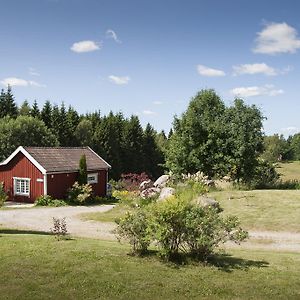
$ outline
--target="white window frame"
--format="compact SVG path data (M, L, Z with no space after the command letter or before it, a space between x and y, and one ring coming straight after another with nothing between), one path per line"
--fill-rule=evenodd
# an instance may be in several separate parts
M87 174L87 183L90 184L94 184L98 183L98 173L89 173L91 174ZM95 179L89 180L89 177L95 177Z
M29 197L30 195L30 183L31 179L30 178L14 177L13 176L14 184L14 195L17 196L25 196ZM19 192L18 189L18 180L20 185L19 188ZM24 182L23 187L23 191L22 188L22 183L20 182Z

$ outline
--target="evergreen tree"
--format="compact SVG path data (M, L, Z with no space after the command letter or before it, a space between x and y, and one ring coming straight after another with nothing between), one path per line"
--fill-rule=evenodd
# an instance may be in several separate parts
M144 133L143 142L144 172L145 172L153 179L155 179L161 175L162 175L163 171L162 166L164 162L163 152L161 150L158 146L156 142L156 133L151 125L148 123L145 129Z
M79 162L79 167L78 182L81 186L82 185L87 183L87 167L86 156L84 155L82 155Z
M52 106L51 119L51 123L50 127L52 131L60 142L60 110L57 104L55 104Z
M1 92L0 99L1 117L5 116L9 116L13 118L16 118L18 115L18 109L13 96L12 91L10 86L8 86L6 93L2 90Z
M124 170L125 173L140 173L144 171L144 167L143 144L143 130L139 120L137 116L132 116L126 123L124 127L123 140Z
M73 107L69 106L66 117L67 127L69 132L68 141L68 146L75 146L79 145L76 138L76 131L78 124L79 126L80 118L77 112Z
M122 153L122 144L121 140L122 136L122 129L124 125L124 119L122 114L118 114L115 116L111 111L108 116L104 116L96 129L94 136L94 147L97 153L98 153L113 166L110 175L113 179L119 179L121 174L123 173L123 165L124 159Z
M0 118L1 118L5 117L6 113L5 102L5 94L4 89L1 89L0 98Z
M42 117L40 115L40 112L37 101L35 99L31 109L30 114L33 117L38 118Z
M49 100L47 100L44 105L41 112L41 118L47 127L50 129L52 128L52 106Z

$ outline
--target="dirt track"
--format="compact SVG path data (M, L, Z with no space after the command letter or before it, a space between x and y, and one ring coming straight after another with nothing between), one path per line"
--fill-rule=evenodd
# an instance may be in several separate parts
M43 208L30 208L14 209L0 210L0 226L3 228L28 230L43 231L49 232L51 227L53 226L53 217L60 218L66 217L67 227L69 232L72 236L85 237L109 240L116 239L112 232L115 226L115 223L107 223L82 220L79 215L83 213L96 212L104 212L113 208L113 205L103 205L101 206L97 206L81 207L83 206L71 207ZM250 239L246 242L237 247L239 247L246 249L257 249L274 250L300 252L300 233L264 231L249 231ZM236 247L234 244L227 244L227 247Z

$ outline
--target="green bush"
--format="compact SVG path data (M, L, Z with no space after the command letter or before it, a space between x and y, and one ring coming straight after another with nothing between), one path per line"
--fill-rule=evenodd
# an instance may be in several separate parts
M67 197L67 199L70 203L82 205L86 204L91 200L92 196L92 186L88 184L83 184L81 185L77 182L75 182L72 187L68 190Z
M271 188L275 185L279 178L279 174L277 173L274 165L266 161L262 160L260 160L257 167L256 166L254 177L252 181L251 182L251 187L256 188Z
M123 239L128 240L130 245L132 246L132 252L135 254L142 254L146 252L150 244L150 237L148 231L148 219L147 214L145 210L138 207L133 213L127 212L124 218L120 218L117 222L118 226L115 232L119 241Z
M203 207L198 205L191 201L180 199L172 196L161 202L157 202L142 208L136 208L132 213L127 213L126 217L118 221L118 226L116 232L119 239L128 239L134 253L144 253L152 241L158 246L159 255L167 259L172 259L177 257L181 254L187 254L192 255L202 261L206 261L209 256L213 254L218 247L228 241L232 241L238 243L247 238L247 232L241 229L237 217L222 217L218 210L212 207Z
M40 196L36 199L35 204L37 206L52 206L54 207L65 206L68 204L63 200L53 199L52 197L48 195L43 195L45 196Z
M4 189L4 185L3 182L0 182L0 207L3 206L4 202L8 199L8 195L6 193Z

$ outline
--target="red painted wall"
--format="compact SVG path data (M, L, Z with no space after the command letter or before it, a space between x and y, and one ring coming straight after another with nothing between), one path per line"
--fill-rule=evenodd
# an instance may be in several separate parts
M67 173L47 174L47 194L57 199L63 199L66 197L67 191L74 183L77 180L78 174L77 172L75 173ZM93 188L94 195L101 196L105 196L106 194L107 174L107 170L99 170L98 172L94 171L95 172L87 172L90 173L98 173L98 184L91 184Z
M9 200L13 201L22 202L34 202L37 197L44 194L44 182L37 182L37 179L43 179L43 174L25 157L22 153L18 153L8 164L4 166L0 166L0 182L4 182L4 188L6 192L7 192L9 196ZM31 178L30 185L30 197L24 196L15 196L14 193L13 177Z

